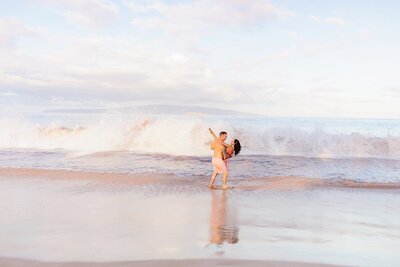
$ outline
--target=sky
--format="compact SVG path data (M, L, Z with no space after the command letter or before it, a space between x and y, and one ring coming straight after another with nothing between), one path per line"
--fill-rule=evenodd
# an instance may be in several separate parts
M212 107L263 114L270 116L393 118L400 118L400 29L400 1L344 0L200 0L196 1L136 0L0 0L0 103L3 113L10 110L29 107L58 108L124 107L133 105L164 104Z

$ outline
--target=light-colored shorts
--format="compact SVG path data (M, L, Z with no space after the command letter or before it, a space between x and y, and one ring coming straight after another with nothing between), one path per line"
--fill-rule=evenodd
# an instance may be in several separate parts
M214 172L226 174L228 170L227 169L227 163L223 160L221 158L213 157L212 159L212 163L214 168Z

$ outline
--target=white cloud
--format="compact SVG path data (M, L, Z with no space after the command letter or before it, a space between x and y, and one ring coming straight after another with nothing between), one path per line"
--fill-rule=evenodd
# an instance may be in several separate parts
M173 100L179 98L184 99L205 99L209 96L203 92L213 89L211 85L211 72L203 62L189 57L181 53L164 49L148 44L140 44L135 39L119 37L108 38L104 37L83 37L81 38L52 38L60 43L51 45L57 50L49 50L46 54L36 55L27 51L0 51L0 91L26 92L50 96L59 96L89 98L95 96L102 99L127 100L142 99L168 99Z
M247 28L262 25L271 20L289 16L290 12L279 8L272 4L261 0L219 0L215 1L207 0L169 4L164 1L154 1L150 0L141 2L133 1L126 1L127 5L133 12L135 17L132 21L134 26L155 29L161 29L169 33L176 34L184 34L194 30L201 31L205 28L225 26L239 28Z
M31 36L39 33L40 29L23 24L19 19L13 17L9 17L7 18L0 18L0 46L7 47L11 47L15 45L15 42L17 38L24 36Z
M318 55L324 53L332 53L336 49L338 48L338 44L336 43L319 43L321 44L317 44L307 45L303 47L303 52L308 56L313 56Z
M229 103L235 103L240 102L247 103L254 98L242 99L244 93L243 88L267 88L272 81L251 81L239 76L225 80L224 70L215 70L203 61L179 52L159 47L157 44L142 43L135 39L127 37L107 37L97 36L76 38L56 36L46 36L42 38L49 38L48 43L52 48L44 54L35 54L34 52L18 50L0 51L0 92L10 92L21 95L34 95L48 98L57 97L68 99L115 101L151 101L155 103L166 103L185 104L189 103L204 104L216 104L221 107L230 107Z
M329 24L338 26L342 26L346 24L347 23L343 18L337 17L331 17L323 18L318 16L312 15L308 16L309 19L316 22L325 24Z
M114 21L115 21L118 15L118 8L116 4L109 0L59 0L55 1L49 0L37 0L42 3L59 7L63 10L63 14L67 20L69 22L79 27L91 29L98 29L108 25Z

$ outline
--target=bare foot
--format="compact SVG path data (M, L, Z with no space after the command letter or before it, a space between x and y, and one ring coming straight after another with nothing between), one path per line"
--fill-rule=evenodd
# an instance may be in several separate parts
M209 189L214 189L215 188L214 185L209 185Z
M225 185L223 185L222 189L225 190L227 190L227 186Z

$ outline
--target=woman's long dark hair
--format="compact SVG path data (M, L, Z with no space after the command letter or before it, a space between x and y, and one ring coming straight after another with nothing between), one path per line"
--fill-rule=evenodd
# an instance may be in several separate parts
M235 156L239 154L241 150L242 147L238 139L235 139L234 142L234 150Z

